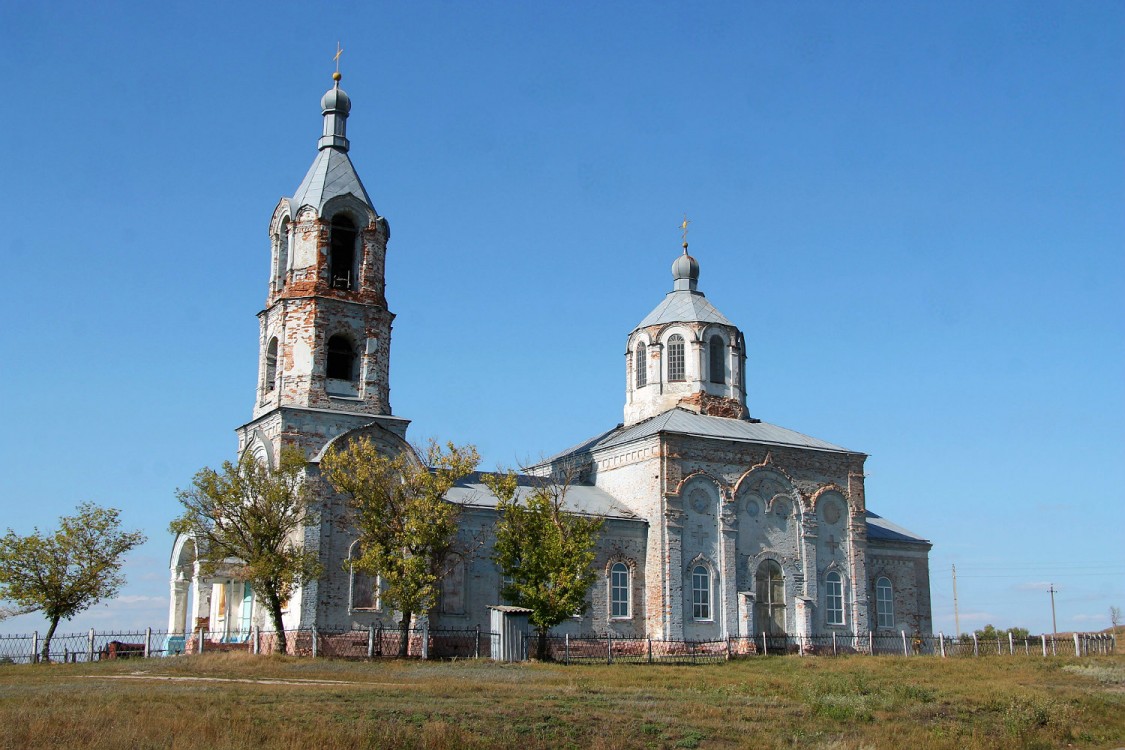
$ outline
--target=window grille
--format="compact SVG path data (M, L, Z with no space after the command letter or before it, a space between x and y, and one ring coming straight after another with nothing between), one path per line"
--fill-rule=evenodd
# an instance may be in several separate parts
M692 578L693 610L693 619L698 620L711 620L711 578L710 571L704 566L697 566L693 569Z
M611 591L611 618L630 618L630 603L629 574L627 566L623 563L617 563L612 566L610 579Z
M844 625L843 590L841 575L833 571L826 576L826 602L827 624L832 625Z
M685 380L685 366L684 343L683 337L678 334L674 334L668 340L668 377L669 381L681 381Z
M893 628L895 623L894 621L893 602L893 590L892 585L889 579L885 577L879 577L876 583L876 593L877 625L881 628Z
M639 342L635 352L635 384L637 388L644 387L647 383L647 363L646 346L643 342Z

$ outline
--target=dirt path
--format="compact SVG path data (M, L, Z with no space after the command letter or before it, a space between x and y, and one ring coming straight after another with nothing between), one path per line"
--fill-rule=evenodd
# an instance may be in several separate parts
M239 678L206 677L151 674L144 672L136 672L131 674L117 675L85 675L90 679L135 680L182 682L244 683L249 684L305 686L312 685L321 685L369 687L394 687L403 688L408 686L402 684L388 683L372 683L321 679Z

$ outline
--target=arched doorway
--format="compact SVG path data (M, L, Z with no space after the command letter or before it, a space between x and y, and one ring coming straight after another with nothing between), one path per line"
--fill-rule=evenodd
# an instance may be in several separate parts
M755 577L756 587L755 620L757 634L765 633L769 641L767 645L770 650L784 650L786 637L785 620L784 582L780 564L772 559L761 562Z

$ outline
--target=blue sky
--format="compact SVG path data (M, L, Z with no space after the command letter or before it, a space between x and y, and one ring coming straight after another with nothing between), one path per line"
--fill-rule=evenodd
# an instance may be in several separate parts
M7 92L0 123L0 198L8 213L0 244L9 282L0 298L0 528L49 527L83 499L114 505L151 540L129 558L124 596L63 624L63 629L165 626L173 493L201 467L234 457L234 428L250 418L256 373L257 313L267 292L267 222L279 197L293 193L313 158L336 42L343 43L343 85L352 97L351 155L377 208L392 224L387 293L395 320L391 372L393 411L412 420L411 435L477 443L487 468L558 451L622 420L625 336L669 289L685 211L704 293L747 334L749 405L754 416L867 453L869 508L933 540L931 567L935 629L954 631L950 565L956 564L962 630L993 624L1051 630L1047 583L1056 583L1059 629L1106 627L1110 605L1125 606L1125 512L1117 475L1125 466L1125 93L1121 3L539 3L137 4L7 3L0 7L0 81ZM7 633L43 627L39 617L26 616L0 624Z

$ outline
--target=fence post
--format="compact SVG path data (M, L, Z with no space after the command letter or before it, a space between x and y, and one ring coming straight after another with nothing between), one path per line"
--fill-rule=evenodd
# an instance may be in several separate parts
M143 655L145 659L148 659L150 655L151 629L151 627L146 627L144 651Z
M1030 653L1029 648L1030 633L1027 638L1026 636L1024 640L1025 642L1025 656L1029 656Z
M315 626L311 630L311 635L312 639L311 648L312 648L311 655L315 659L318 655L318 632Z
M428 621L423 622L422 629L421 659L428 660L429 652L428 635Z
M37 630L33 632L32 641L32 645L29 663L35 664L39 662L39 636Z
M609 634L607 634L607 664L612 664L612 636Z
M974 651L974 657L979 657L979 642L975 631L973 635Z
M833 655L836 656L837 654L837 643L836 632L833 630L832 635Z
M88 638L88 661L92 663L94 660L94 649L95 633L94 628L90 628Z
M205 633L205 629L201 628L197 634L197 642L198 648L197 650L199 654L202 654L204 650ZM93 636L91 630L91 645ZM92 645L91 647L91 653L92 651Z
M1008 634L1009 645L1010 651L1010 655L1014 655L1014 643L1013 636L1010 631Z
M254 624L252 631L252 653L256 655L260 654L260 626Z
M905 632L905 630L901 630L901 637L903 646L903 650L904 656L909 656L909 654Z
M768 656L768 643L766 633L767 632L763 631L763 655Z
M1073 638L1075 646L1075 657L1082 656L1080 646L1079 637L1079 633L1074 633Z
M381 621L378 623L377 634L377 649L376 653L381 656L383 651L383 624Z
M479 659L480 657L480 627L478 624L475 628L475 639L474 658Z
M869 629L868 637L869 643L869 655L874 655L873 642L873 631Z
M647 637L647 642L648 662L651 664L653 661L652 645L652 641L651 637Z
M374 623L370 623L368 628L367 651L367 658L372 659L374 655L375 631L375 627Z
M1047 655L1047 643L1045 633L1041 637L1042 650L1042 654L1045 659Z
M731 637L728 635L726 639L726 660L728 661L732 659L732 654Z
M565 664L569 665L569 656L570 652L569 645L569 634L564 634L564 646L565 656L564 658Z
M946 658L944 639L944 634L941 632L939 632L939 639L940 655L942 658Z

